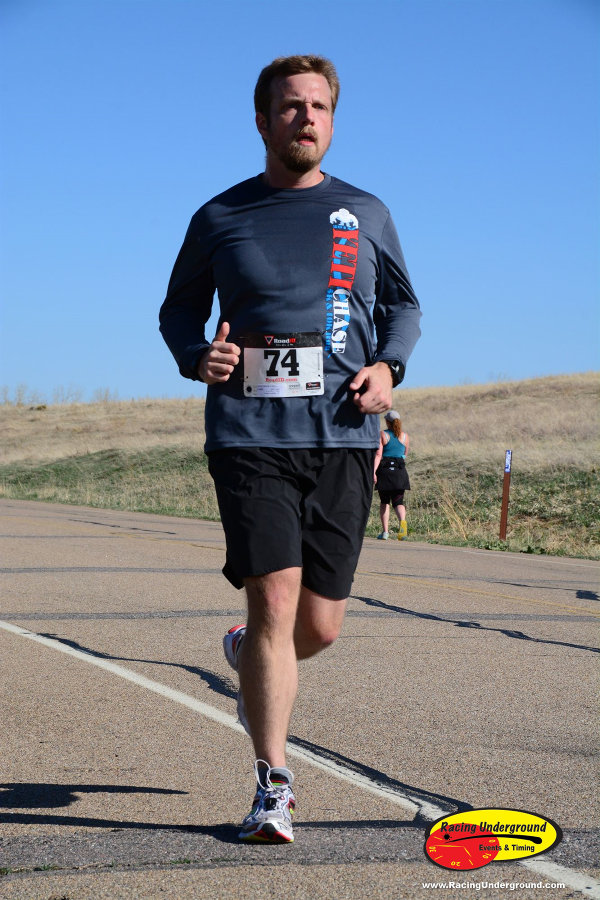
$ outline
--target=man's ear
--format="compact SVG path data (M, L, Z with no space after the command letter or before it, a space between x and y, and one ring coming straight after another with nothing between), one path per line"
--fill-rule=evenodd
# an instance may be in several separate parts
M256 127L264 141L266 142L267 132L268 134L267 123L266 118L263 113L257 111L255 118Z

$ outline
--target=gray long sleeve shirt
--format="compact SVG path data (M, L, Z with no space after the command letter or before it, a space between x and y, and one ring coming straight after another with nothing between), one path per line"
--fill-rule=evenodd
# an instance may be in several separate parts
M242 182L209 201L194 215L174 267L160 315L160 329L184 376L196 380L199 357L211 344L205 333L216 289L220 306L219 322L230 322L229 340L243 348L243 358L227 383L207 386L205 451L236 447L378 447L379 417L358 412L347 388L359 369L380 359L398 359L405 365L419 336L420 308L410 282L398 237L388 209L377 198L327 174L321 184L305 189L274 189L265 184L260 176ZM321 372L307 366L301 348L308 343L321 358ZM292 382L301 395L277 396L282 382ZM263 375L256 375L255 355L264 341Z

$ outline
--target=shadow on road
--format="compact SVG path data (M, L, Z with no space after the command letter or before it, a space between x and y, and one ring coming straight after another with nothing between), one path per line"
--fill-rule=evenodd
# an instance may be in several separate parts
M6 783L0 785L0 809L16 808L21 809L34 809L66 807L79 800L76 793L108 793L131 794L136 793L153 794L184 795L188 792L162 788L119 785L92 785L36 783Z
M70 828L87 828L104 829L114 832L144 831L178 833L211 837L221 843L239 845L239 824L231 823L223 823L210 825L176 824L116 820L90 817L66 816L52 814L16 813L0 814L0 824L41 825L64 826ZM303 831L320 830L343 833L348 830L361 831L408 829L423 832L430 823L422 821L417 817L411 820L353 820L349 821L333 820L295 823L294 829Z
M429 613L420 612L407 608L397 606L372 598L353 595L353 599L359 600L369 606L383 609L414 617L419 619L445 623L461 628L500 633L509 638L548 645L552 645L596 653L600 653L600 648L541 638L533 637L520 631L483 625L475 621L456 620Z

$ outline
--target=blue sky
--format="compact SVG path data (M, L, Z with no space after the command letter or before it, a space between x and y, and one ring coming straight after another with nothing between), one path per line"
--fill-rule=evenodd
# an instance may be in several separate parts
M407 387L478 383L598 369L599 225L599 5L593 0L319 0L287 5L279 0L76 0L4 0L0 8L1 137L0 156L2 336L0 382L11 397L22 387L45 400L72 395L91 400L98 390L121 398L189 396L203 392L202 386L182 379L157 330L157 315L177 253L193 211L216 193L263 170L263 146L254 126L252 93L259 70L279 54L315 52L331 57L343 83L333 144L323 168L379 196L391 209L423 312L423 336L407 366Z

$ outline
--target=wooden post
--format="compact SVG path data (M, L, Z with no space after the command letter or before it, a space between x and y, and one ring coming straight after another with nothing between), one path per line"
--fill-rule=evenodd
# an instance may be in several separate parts
M504 478L500 526L500 540L506 540L508 512L511 473L512 461L512 450L507 450L505 456Z

